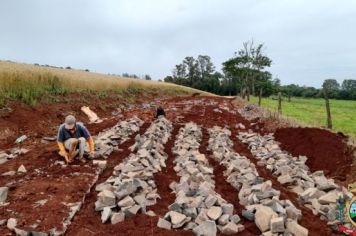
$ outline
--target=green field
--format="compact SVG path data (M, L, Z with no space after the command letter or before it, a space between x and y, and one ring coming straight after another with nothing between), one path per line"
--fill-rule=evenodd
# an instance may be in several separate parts
M285 98L282 102L282 113L286 116L294 119L300 123L314 126L319 127L326 127L326 120L325 101L322 99L314 99L296 98L292 98L290 103ZM351 136L356 137L356 101L336 100L330 100L331 112L333 124L333 131L340 131ZM278 101L270 98L263 98L261 106L277 111ZM252 97L251 101L256 104L258 103L258 97Z

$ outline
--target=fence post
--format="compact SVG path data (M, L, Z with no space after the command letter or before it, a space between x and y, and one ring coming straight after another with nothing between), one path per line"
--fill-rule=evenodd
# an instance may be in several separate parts
M326 105L327 121L327 128L332 129L332 121L330 107L328 95L326 89L327 88L323 88L323 91Z
M260 88L259 98L258 103L259 106L261 106L262 92L262 88Z
M278 95L278 113L281 114L282 114L282 99L281 92L279 92Z

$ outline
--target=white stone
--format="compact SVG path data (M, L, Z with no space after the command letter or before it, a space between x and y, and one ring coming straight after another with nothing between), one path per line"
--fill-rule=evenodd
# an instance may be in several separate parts
M295 221L291 220L288 219L286 223L286 227L288 231L294 235L301 236L308 236L308 229L307 229L300 225Z
M214 221L206 220L208 221L205 221L198 226L193 229L193 232L198 236L216 236L217 232L217 230L216 225Z
M171 220L172 224L175 225L182 223L186 218L186 216L185 215L178 212L172 211L169 212L169 213Z
M218 220L218 224L224 226L222 225L226 225L228 223L230 216L227 214L223 214Z
M150 210L146 212L146 215L153 217L157 216L156 215L152 210Z
M119 201L117 205L121 207L129 207L134 205L135 203L135 202L130 196L126 196L125 198Z
M222 211L221 207L214 206L212 207L208 210L207 214L209 218L215 221L216 220L222 215Z
M125 214L128 216L136 215L137 213L141 208L139 205L135 205L129 208L129 209L125 211Z
M233 205L229 203L230 204L222 204L221 206L223 211L223 215L224 214L232 215L233 213L233 209L234 209Z
M319 198L318 200L320 204L325 204L336 203L336 201L338 197L337 193L336 191L332 191L320 197Z
M257 209L255 215L255 222L257 226L260 230L262 232L268 231L270 228L270 221L272 218L273 217L277 217L277 215L271 208L264 206L260 205Z
M205 200L205 204L207 208L210 208L211 207L216 203L217 199L214 195L210 194Z
M221 232L226 235L229 235L238 233L239 229L238 231L238 226L234 223L233 222L229 222L229 223L222 227Z
M105 160L93 160L93 165L97 165L99 168L104 169L105 169L107 165L107 161Z
M9 191L8 187L0 187L0 203L5 202L7 198L8 194L8 189Z
M293 180L289 174L285 175L283 175L278 177L277 180L282 184L292 183L293 181Z
M281 233L285 231L284 222L284 221L283 217L275 217L277 218L272 218L270 224L271 224L270 227L272 233Z
M113 213L111 217L111 224L116 224L120 222L124 221L125 217L125 214L123 212L119 212L117 213Z
M101 214L101 219L102 223L104 223L110 219L112 212L112 211L110 207L104 207L104 208Z
M230 218L230 220L236 224L239 222L240 222L241 219L240 219L239 215L235 214L236 215L232 215Z
M26 173L27 171L24 165L22 165L18 168L17 172L22 173Z
M160 218L159 219L157 225L160 229L161 228L169 230L171 229L171 223L168 221L164 219Z
M4 176L12 176L16 174L16 172L14 171L7 171L9 172L5 172L1 175Z
M110 206L115 205L116 201L116 198L113 192L108 190L104 190L98 194L98 199L101 204L105 206Z
M14 230L17 224L17 220L14 218L10 218L9 220L8 218L7 224L7 228L12 231L13 230Z

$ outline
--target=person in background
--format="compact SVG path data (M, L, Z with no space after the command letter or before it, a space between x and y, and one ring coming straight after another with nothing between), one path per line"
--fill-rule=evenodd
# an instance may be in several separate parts
M67 163L71 163L77 155L82 162L85 162L84 155L84 149L87 142L89 147L90 153L90 159L94 158L94 142L88 130L82 123L76 122L76 118L72 115L68 115L65 119L65 123L60 126L58 130L57 141L59 149L59 154L64 157Z
M164 110L161 105L157 105L155 116L155 118L158 118L160 116L165 116L166 115Z

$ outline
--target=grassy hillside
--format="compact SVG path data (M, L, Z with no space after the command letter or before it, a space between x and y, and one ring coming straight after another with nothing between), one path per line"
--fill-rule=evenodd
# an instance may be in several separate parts
M114 93L154 91L161 92L167 94L190 94L198 92L203 93L203 92L182 86L162 82L141 80L121 77L102 74L83 71L70 69L64 69L16 63L5 61L0 61L0 106L4 104L8 99L20 100L31 105L35 105L44 95L63 95L72 92L90 92L104 95L109 92Z
M314 126L326 126L326 120L325 101L322 99L312 99L296 98L292 98L291 102L284 100L282 103L282 111L283 115L293 118L298 121L302 123ZM331 112L333 123L333 131L340 131L344 133L352 136L356 136L356 101L336 100L330 100ZM262 107L264 107L277 111L277 100L273 100L269 98L262 99ZM258 103L258 98L252 96L252 102L256 104Z

